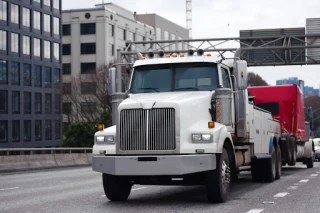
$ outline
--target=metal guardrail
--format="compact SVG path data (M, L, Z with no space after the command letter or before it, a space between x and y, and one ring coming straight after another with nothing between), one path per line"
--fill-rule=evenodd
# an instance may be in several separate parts
M90 153L92 152L92 148L88 148L84 147L85 148L0 148L0 155L23 155L28 154L26 155L41 154L47 154L74 153Z

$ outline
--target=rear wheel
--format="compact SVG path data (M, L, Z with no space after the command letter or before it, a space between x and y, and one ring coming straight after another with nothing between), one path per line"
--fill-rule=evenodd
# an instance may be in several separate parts
M226 148L224 148L222 154L217 154L216 157L216 168L217 169L206 172L206 178L205 182L207 198L209 202L218 203L222 203L226 201L228 192L229 192L229 188L231 175L230 170L230 165L229 156Z
M276 159L277 164L276 169L276 175L275 179L278 180L276 179L280 179L282 172L282 159L280 147L278 144L276 151L276 154L277 158L276 156L277 161Z
M294 136L290 136L288 143L289 150L288 148L288 150L290 157L288 160L288 165L293 166L296 164L297 153L296 152L296 140Z
M264 178L266 182L273 182L275 180L276 176L276 168L278 163L277 162L277 156L276 151L274 146L273 146L271 158L265 161L266 163L265 173L265 177Z
M132 181L129 179L125 177L120 176L116 176L107 174L103 174L103 185L105 194L108 199L112 201L126 201L129 196L131 191L132 185Z

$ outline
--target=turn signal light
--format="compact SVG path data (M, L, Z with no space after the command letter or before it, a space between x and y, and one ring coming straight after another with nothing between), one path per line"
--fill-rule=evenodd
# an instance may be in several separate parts
M218 100L217 103L219 105L222 103Z
M209 121L211 122L208 122L208 128L214 128L215 127L215 123L213 121Z
M170 58L170 55L166 55L166 58Z
M101 131L104 129L104 124L98 124L98 130Z
M211 56L210 52L209 54L206 54L206 56Z
M145 60L145 57L141 57L141 60Z
M176 57L177 57L177 54L174 54L171 56Z
M183 55L181 52L180 57L184 57L184 53Z

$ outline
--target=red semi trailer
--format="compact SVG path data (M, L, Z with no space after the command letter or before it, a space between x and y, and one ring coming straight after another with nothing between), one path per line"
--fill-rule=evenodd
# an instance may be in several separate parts
M309 125L306 125L304 110L304 100L303 95L299 87L293 84L294 85L268 86L248 87L248 89L250 100L254 100L254 105L267 111L271 112L273 118L280 121L281 127L281 139L280 143L282 159L282 165L288 165L292 166L296 164L296 162L303 162L309 168L313 168L313 152L314 154L312 140L309 140L309 132L307 129Z

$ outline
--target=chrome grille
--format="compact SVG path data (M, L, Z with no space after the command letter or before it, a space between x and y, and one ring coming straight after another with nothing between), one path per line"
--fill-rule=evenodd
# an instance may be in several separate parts
M174 109L168 108L160 108L158 109L145 110L143 109L134 109L122 110L120 114L120 150L175 150L176 146L175 139L175 113Z

